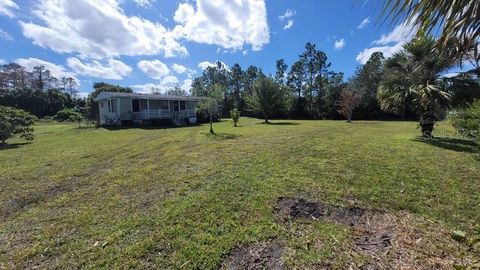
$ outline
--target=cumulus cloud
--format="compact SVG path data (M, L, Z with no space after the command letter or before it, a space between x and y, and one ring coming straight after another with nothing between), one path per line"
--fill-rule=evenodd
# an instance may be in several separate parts
M131 73L132 68L126 64L118 60L110 59L106 65L103 65L99 62L94 60L89 62L83 62L77 58L73 57L69 57L67 61L68 66L77 73L86 76L100 78L104 79L119 80Z
M183 73L187 72L188 68L184 67L186 66L180 65L175 63L175 64L172 65L172 69L177 73L179 74L183 74Z
M357 54L356 61L362 64L366 63L374 52L382 52L386 59L402 49L403 45L411 40L414 36L417 29L419 29L414 25L405 22L401 24L396 26L393 30L386 34L381 35L379 39L373 41L371 45L378 45L374 47L366 48Z
M289 20L285 26L284 25L284 30L290 29L293 25L294 24L294 20Z
M356 60L358 62L362 64L365 64L370 58L373 53L378 52L382 52L385 58L386 57L387 58L391 56L397 52L401 50L405 42L401 42L391 46L385 46L368 48L363 50L357 55Z
M150 7L155 0L134 0L134 1L138 6L143 7Z
M6 64L6 61L5 60L0 58L0 65Z
M6 32L1 29L0 30L0 38L10 41L14 39L13 38L10 34Z
M51 75L57 78L67 77L71 77L76 79L78 81L76 78L76 74L68 71L62 66L36 58L21 58L14 61L18 64L26 68L26 70L31 71L32 71L34 67L41 66L45 66L46 69L50 71Z
M191 79L185 79L180 87L184 90L188 92L191 92L191 88L193 80Z
M146 93L158 92L163 93L167 92L167 91L172 89L179 85L179 79L174 76L166 76L161 80L156 83L151 83L141 84L130 86L135 89L136 89L137 92Z
M294 10L287 9L284 14L279 16L278 18L282 21L285 19L292 17L296 14L296 11Z
M160 61L161 60L156 60L150 61L144 60L142 61L141 61L137 64L140 69L151 78L156 79L161 79L166 76L170 74L170 70L167 65Z
M13 18L14 17L15 17L13 10L18 10L19 8L19 7L16 3L11 0L0 0L0 15L2 15Z
M187 50L176 39L173 33L160 24L136 16L128 17L119 6L118 0L106 0L102 1L90 0L77 0L73 1L63 0L42 0L33 7L33 13L39 23L20 21L24 36L33 40L33 43L44 48L48 48L60 53L78 53L82 55L98 58L125 55L129 56L142 55L155 55L161 53L166 57L182 56L187 55Z
M362 29L366 27L370 22L370 18L368 17L364 19L357 27L357 29Z
M407 41L411 40L414 36L418 28L415 25L411 24L403 23L401 24L396 26L392 31L387 34L383 34L380 39L373 41L372 44L379 45L386 45L391 43L395 43Z
M343 39L336 40L334 44L334 49L336 50L340 50L340 49L344 48L344 47L346 44L345 40L342 38Z
M241 50L244 46L251 45L253 51L261 50L263 46L269 42L269 29L267 21L267 17L266 6L264 0L219 0L215 1L207 0L196 0L195 6L191 3L180 3L175 13L174 20L178 24L173 31L177 37L181 37L194 42L217 45L226 49Z
M205 70L208 67L215 67L217 66L217 62L215 62L203 61L198 64L198 66L201 70ZM221 65L225 68L228 69L228 66L224 63L220 61Z

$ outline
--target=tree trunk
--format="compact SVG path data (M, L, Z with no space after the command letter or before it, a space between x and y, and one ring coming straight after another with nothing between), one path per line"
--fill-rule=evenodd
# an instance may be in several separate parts
M402 109L401 114L401 120L403 121L405 120L406 108L406 103L403 103L402 106L401 111Z
M420 124L423 137L428 138L432 138L432 134L434 127L435 123L435 119L434 118L431 114L427 113L425 114L423 114L420 118Z
M210 117L210 133L213 134L214 134L213 125L213 118L211 114Z
M269 123L267 114L265 112L264 117L265 120L264 121L265 123Z
M352 115L352 114L350 111L347 116L347 123L351 123Z

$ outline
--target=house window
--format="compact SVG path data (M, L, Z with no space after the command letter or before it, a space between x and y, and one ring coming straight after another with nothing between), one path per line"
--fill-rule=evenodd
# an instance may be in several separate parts
M148 103L148 101L143 99L141 100L140 101L140 108L142 111L147 110L149 110Z
M101 104L101 108L105 107L104 106L104 102L103 101L99 104Z
M180 101L180 110L185 110L186 108L186 106L185 101Z
M108 99L108 104L109 112L112 113L116 113L117 111L117 100L115 99L110 99L109 101Z
M139 112L140 110L140 104L139 100L132 100L132 112Z
M173 106L174 104L174 111L178 112L179 110L179 101L174 101Z
M169 110L169 106L168 102L170 101L161 101L161 109L164 110Z

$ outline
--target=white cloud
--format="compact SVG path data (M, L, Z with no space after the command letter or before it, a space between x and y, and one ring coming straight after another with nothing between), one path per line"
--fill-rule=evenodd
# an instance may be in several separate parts
M164 85L171 85L169 86L177 84L179 81L177 77L170 75L171 76L167 76L162 79L161 84Z
M1 29L0 30L0 38L11 41L12 39L13 41L13 37L10 34L6 32Z
M118 60L110 59L107 65L102 65L100 62L93 60L90 62L83 62L78 59L79 58L71 57L67 59L68 66L77 73L82 75L104 79L119 80L131 73L132 68L124 63Z
M199 68L203 70L202 71L206 69L208 67L215 67L217 66L217 62L216 62L202 61L204 62L200 62L198 65ZM228 69L228 66L224 63L220 61L221 65L227 69Z
M74 97L80 99L82 99L87 98L90 93L84 92L76 92L78 93L74 93Z
M134 1L138 6L143 7L150 7L155 0L134 0Z
M170 70L167 65L162 62L159 60L155 60L151 61L143 60L138 63L138 67L146 74L151 78L156 79L161 79L169 74L170 74Z
M385 58L386 57L387 58L391 56L402 49L402 46L406 43L404 42L400 42L392 46L385 46L377 47L367 48L363 50L357 55L356 60L358 62L362 64L364 64L370 59L371 55L375 52L382 52Z
M362 29L367 26L370 22L370 18L368 17L364 19L357 27L357 29Z
M0 15L3 15L9 17L15 17L15 15L12 10L14 9L18 11L19 7L16 3L11 0L0 0Z
M4 59L0 59L0 65L3 65L7 63Z
M287 18L293 17L296 13L296 11L294 10L287 9L285 13L282 15L281 15L278 17L281 21Z
M284 30L288 29L292 27L294 23L294 20L289 20L285 26L284 25Z
M154 91L157 92L164 93L169 90L173 89L174 87L178 85L179 81L175 76L166 76L161 80L157 83L150 83L135 85L132 86L132 88L137 89L137 92L146 93L150 93Z
M386 45L391 43L395 43L407 41L411 40L414 36L418 27L417 27L412 24L403 23L401 24L396 26L392 31L387 34L383 34L380 39L373 41L372 44L379 45Z
M386 59L402 49L403 45L411 40L414 36L417 29L416 25L404 23L396 26L393 30L386 34L383 34L379 39L372 42L372 45L382 45L384 46L379 46L367 48L361 51L356 57L356 61L362 64L366 63L374 52L382 52Z
M76 78L76 74L68 71L62 66L35 58L31 58L25 59L26 58L21 58L14 61L18 64L26 68L26 70L31 71L32 71L34 67L41 66L45 66L46 69L50 71L51 75L57 78L67 77L71 77L76 79L78 81Z
M187 55L187 50L176 39L173 33L160 24L135 16L130 17L121 9L117 0L106 0L102 1L90 0L77 0L73 1L63 0L40 0L38 4L33 6L33 13L40 23L20 21L24 36L33 40L33 44L61 53L78 53L82 55L98 58L125 55L131 56L140 55L155 55L161 53L166 57L182 56Z
M180 87L184 90L188 92L192 91L191 90L191 87L193 80L191 79L185 79Z
M241 50L244 46L251 45L253 51L261 50L263 46L269 42L269 29L267 21L267 15L266 6L264 0L218 0L214 1L208 0L196 0L195 8L192 3L180 3L176 11L174 18L175 22L180 24L175 27L173 31L177 37L182 37L195 42L221 46L226 49Z
M343 48L344 48L344 47L346 44L345 40L342 38L343 39L336 40L334 46L335 50L339 50Z
M187 72L188 69L185 66L181 65L175 63L175 64L172 65L172 69L177 73L179 74L183 74L183 73Z

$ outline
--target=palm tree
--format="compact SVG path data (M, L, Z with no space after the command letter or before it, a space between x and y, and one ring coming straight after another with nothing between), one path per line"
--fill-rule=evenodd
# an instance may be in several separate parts
M421 37L405 45L402 51L387 60L385 64L385 76L379 87L377 95L381 108L385 111L399 114L404 113L407 106L411 106L415 111L420 119L420 125L424 136L431 136L435 122L439 118L438 113L449 106L451 96L444 88L443 81L439 78L440 74L452 66L453 62L446 54L435 48L435 40L431 38Z
M439 49L450 52L450 56L462 61L462 59L471 57L472 53L477 63L480 61L480 55L478 50L480 31L480 1L469 0L386 0L381 14L385 19L389 19L393 22L397 22L406 19L407 23L418 27L417 34L429 34L433 31L438 31L439 37L436 44Z

